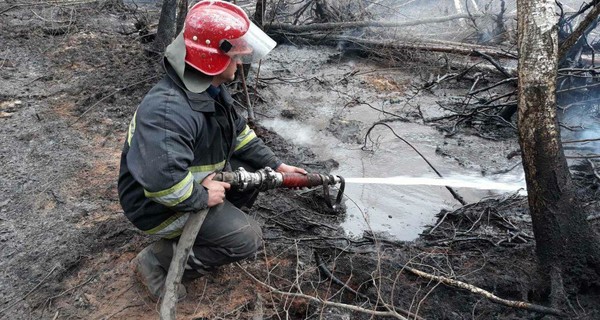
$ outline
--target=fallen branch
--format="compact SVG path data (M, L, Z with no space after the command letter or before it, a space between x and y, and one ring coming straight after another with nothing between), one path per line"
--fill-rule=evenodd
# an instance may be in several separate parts
M25 299L40 287L58 267L59 266L54 266L44 278L35 286L28 292L23 296L21 298L17 299L10 304L6 307L4 309L0 310L0 315L14 306L19 302Z
M515 84L517 79L516 77L512 77L510 78L504 79L494 84L487 87L483 88L473 91L469 92L468 95L475 95L482 92L487 91L496 87L507 83L511 83L515 82Z
M583 100L574 102L566 105L564 106L558 106L558 109L563 111L563 112L572 107L577 106L581 106L586 107L593 103L598 103L600 100L600 98L593 98L591 99Z
M438 281L447 285L467 290L473 293L481 295L496 303L511 307L524 309L547 314L551 314L559 316L565 316L564 312L557 309L534 304L522 301L509 300L498 297L490 292L470 284L458 280L452 279L442 276L436 276L404 265L400 266L403 270L407 270L420 277L435 281Z
M405 39L384 39L372 40L355 37L332 34L288 34L281 32L268 32L271 34L282 34L288 36L293 36L300 37L317 42L329 43L336 45L340 42L346 42L353 43L360 46L386 50L413 50L434 52L447 53L466 55L475 55L475 51L485 54L491 57L499 58L516 59L516 54L493 47L446 41L439 41L429 40L425 42L421 39L403 38Z
M367 296L355 290L350 287L345 283L338 278L329 270L316 251L314 253L315 261L319 270L323 273L323 275L330 279L334 283L340 286L344 289L349 291L356 296L361 298L365 300L369 303L371 303L371 299ZM394 307L396 311L404 316L417 320L423 320L423 318L417 315L406 310L400 308ZM389 306L385 306L386 308L390 308Z
M562 141L563 144L576 143L583 143L596 141L600 141L600 138L595 138L591 139L586 139L576 140Z
M498 63L498 62L488 55L484 53L474 50L475 55L483 58L489 62L501 73L507 78L512 78L516 74L512 73L512 74L505 68Z
M127 305L109 315L101 319L106 320L110 319L114 316L122 312L127 309L135 307L138 307L143 305L143 303L136 303L138 304L133 304Z
M94 275L93 275L85 281L66 290L65 290L58 294L48 298L44 303L44 307L45 309L49 305L52 300L62 296L67 293L72 291L85 285L91 281L96 278L97 274L96 274Z
M352 29L364 27L377 27L388 28L403 27L435 23L440 23L455 20L468 18L469 14L457 14L455 15L426 19L417 20L405 22L377 21L360 21L342 22L322 23L318 23L303 25L296 25L281 23L275 23L265 26L265 29L269 31L276 30L280 30L294 32L321 31L325 31L339 29ZM484 16L484 14L472 15L478 17Z
M558 56L560 60L571 48L583 34L598 17L600 14L600 0L594 0L593 3L593 7L586 17L581 21L577 27L560 46Z
M491 172L492 175L500 174L504 174L509 172L516 168L517 166L521 165L521 160L510 167Z
M376 316L385 316L392 317L403 320L409 320L393 310L385 311L380 311L372 310L352 305L334 302L321 299L321 298L308 295L301 293L285 292L278 289L259 280L253 275L250 273L238 263L235 264L249 277L255 282L268 290L273 293L285 296L289 296L293 297L302 298L327 306L342 308L346 309Z
M340 286L344 289L347 290L356 296L361 298L365 300L370 303L371 302L369 297L357 291L350 287L344 282L338 278L330 271L322 260L317 252L315 250L314 254L315 262L317 265L318 269L322 272L325 277L330 279L334 283Z
M578 90L585 89L589 89L595 87L600 86L600 82L596 82L598 83L592 83L592 84L575 87L567 88L568 89L557 90L556 93L561 93ZM594 90L596 90L595 88ZM600 5L599 6L600 8Z
M9 11L23 7L30 7L49 6L53 6L62 7L78 5L96 3L100 1L98 0L56 0L54 1L43 2L35 3L18 3L10 6L4 9L0 10L0 14L3 14Z
M588 155L585 156L583 155L577 156L566 156L567 159L589 159L600 158L600 154L592 154Z

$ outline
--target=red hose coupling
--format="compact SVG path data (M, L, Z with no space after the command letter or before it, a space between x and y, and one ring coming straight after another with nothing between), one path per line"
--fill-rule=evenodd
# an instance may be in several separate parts
M324 182L323 176L319 174L312 174L290 173L282 173L282 186L288 188L296 188L311 187L322 186Z

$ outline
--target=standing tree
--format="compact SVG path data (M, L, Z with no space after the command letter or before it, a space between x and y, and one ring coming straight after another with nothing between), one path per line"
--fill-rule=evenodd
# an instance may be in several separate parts
M576 198L575 189L561 144L556 109L556 82L558 58L558 42L554 4L554 0L519 0L518 5L519 86L518 113L519 141L521 148L528 192L528 198L536 244L536 253L539 260L539 268L546 292L550 294L550 301L553 306L559 306L565 302L566 293L586 285L599 284L600 268L600 243Z
M167 45L171 43L171 42L178 32L180 32L183 27L183 23L187 14L188 0L163 0L156 37L152 46L152 50L156 53L162 54Z

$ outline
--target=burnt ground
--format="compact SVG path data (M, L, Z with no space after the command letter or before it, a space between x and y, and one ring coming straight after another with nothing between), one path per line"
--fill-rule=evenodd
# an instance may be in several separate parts
M1 182L0 213L0 317L8 319L158 319L158 305L150 300L132 277L129 261L152 240L134 228L122 214L116 191L119 158L128 122L139 101L162 74L156 58L148 55L134 27L136 21L153 20L152 14L132 11L102 2L87 5L56 7L11 7L10 2L0 8L0 78ZM366 233L360 239L348 239L338 225L344 214L336 214L327 209L319 191L298 193L286 190L272 190L264 193L250 213L261 222L265 237L265 248L254 260L224 267L214 274L187 284L189 296L178 304L178 315L184 319L368 319L372 314L353 311L341 305L324 306L306 297L311 296L372 310L384 310L383 303L407 310L429 319L540 319L541 314L494 304L481 296L418 277L401 269L405 264L433 274L451 277L485 289L504 299L530 300L535 268L534 248L526 199L517 196L487 200L450 212L440 212L440 223L424 231L422 237L412 242L395 242L379 235ZM329 172L339 159L320 160L306 147L298 147L264 128L258 132L287 163L305 163L311 171ZM573 318L596 319L600 317L598 291L589 290L571 297ZM324 270L317 267L317 260L338 278L360 294L356 295L332 282ZM273 288L269 289L252 279L242 269ZM306 296L285 294L301 292Z

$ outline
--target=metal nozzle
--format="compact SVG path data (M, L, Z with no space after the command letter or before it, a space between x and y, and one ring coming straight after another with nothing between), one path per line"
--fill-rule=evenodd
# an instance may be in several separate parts
M336 175L329 175L329 184L331 185L335 185L340 184L343 180L344 179L340 176Z
M339 206L344 190L345 185L344 180L341 176L335 175L326 175L314 173L303 174L301 173L279 173L268 167L254 172L248 172L243 168L239 168L235 171L231 172L220 172L215 175L213 180L227 182L234 188L241 191L256 189L263 191L273 189L280 187L293 188L309 188L322 186L328 202L329 206L335 209ZM329 198L329 186L339 185L339 190L336 199L335 204L332 204Z

